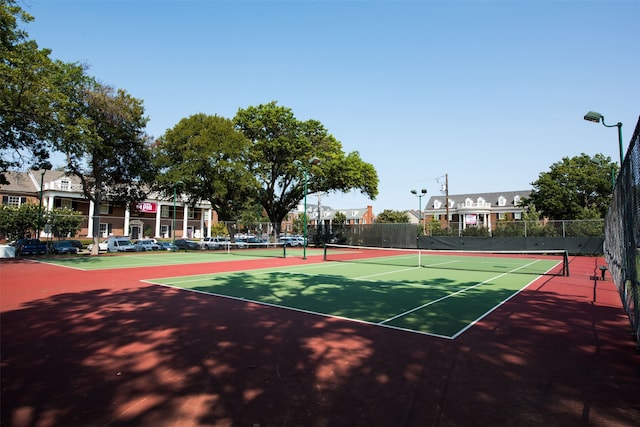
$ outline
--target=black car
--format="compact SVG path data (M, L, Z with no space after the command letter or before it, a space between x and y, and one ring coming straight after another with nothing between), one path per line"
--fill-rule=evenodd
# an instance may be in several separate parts
M62 241L56 241L51 244L51 253L56 254L78 254L78 248L71 242L73 241L64 240Z
M183 250L200 250L203 248L202 247L199 242L193 240L185 239L177 239L179 240L175 240L175 245L178 249Z
M47 246L38 239L20 239L12 245L15 247L16 256L29 255L39 255L47 253Z

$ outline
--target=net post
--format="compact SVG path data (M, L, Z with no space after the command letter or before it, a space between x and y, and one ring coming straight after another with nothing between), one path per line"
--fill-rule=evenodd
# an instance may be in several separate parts
M569 276L569 265L568 252L566 249L563 253L563 276Z
M287 246L284 242L283 244L283 258L286 258L286 246ZM276 243L275 243L276 245L278 244Z
M327 243L325 242L323 246L323 261L327 261Z

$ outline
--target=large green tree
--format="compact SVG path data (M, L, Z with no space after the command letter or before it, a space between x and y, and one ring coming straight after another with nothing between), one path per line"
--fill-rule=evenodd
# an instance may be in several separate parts
M612 175L618 171L617 163L611 162L610 158L600 154L593 156L583 154L571 158L565 157L559 162L553 164L548 172L540 173L538 179L532 183L533 191L528 199L522 201L525 206L533 205L545 217L555 220L576 219L585 217L585 212L590 212L592 216L603 218L610 204L612 189Z
M144 115L144 109L142 101L133 97L121 89L115 90L108 86L100 84L89 79L76 89L75 101L64 119L69 125L60 136L58 143L59 149L67 155L66 170L80 179L85 196L94 203L93 228L94 249L92 254L98 254L100 207L104 201L117 205L132 206L146 197L150 184L155 176L155 171L151 163L150 139L144 131L148 120Z
M183 119L161 137L154 146L154 161L160 173L157 178L158 186L168 194L178 185L180 193L186 194L192 204L200 200L209 201L218 214L219 219L224 221L237 220L245 210L250 209L255 200L256 181L246 167L249 156L250 142L235 129L231 119L199 113Z
M37 165L49 158L50 153L54 148L54 142L65 126L63 109L68 106L69 95L66 89L75 85L61 84L84 74L83 66L53 60L49 57L50 49L40 49L35 41L28 38L27 32L20 28L19 23L30 23L34 18L24 11L12 0L0 0L0 82L0 160L0 183L7 183L4 172L30 165Z
M234 120L235 126L251 141L250 156L247 167L258 181L257 197L277 231L288 213L295 208L304 197L305 178L308 193L323 192L346 192L356 189L373 199L377 196L378 177L374 167L361 159L358 152L344 153L340 142L334 138L318 120L299 121L290 109L279 105L274 101L269 103L238 110ZM313 158L319 159L319 164L308 162Z

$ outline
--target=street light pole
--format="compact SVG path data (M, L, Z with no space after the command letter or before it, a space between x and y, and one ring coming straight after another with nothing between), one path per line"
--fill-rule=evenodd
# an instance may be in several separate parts
M51 163L47 162L41 163L39 168L41 171L40 187L39 196L39 204L37 224L37 229L36 238L40 239L40 235L42 223L42 214L43 192L43 181L46 171L51 169L52 167Z
M624 158L623 145L622 130L621 132L622 125L621 121L613 125L607 125L604 121L604 116L596 112L590 111L584 116L584 120L585 120L597 123L601 122L605 127L617 127L618 129L619 150L620 160L620 166L621 168Z
M421 223L422 221L423 229L423 235L426 235L426 226L423 217L421 201L422 197L427 194L427 190L423 188L420 194L415 190L411 190L411 193L418 197L419 199L419 217Z
M298 168L302 170L303 174L304 207L303 222L303 260L306 260L306 252L308 237L307 239L308 234L307 221L308 223L307 212L307 199L308 177L308 170L309 166L314 165L320 164L320 159L313 157L308 160L307 166L298 160L294 160L293 162Z

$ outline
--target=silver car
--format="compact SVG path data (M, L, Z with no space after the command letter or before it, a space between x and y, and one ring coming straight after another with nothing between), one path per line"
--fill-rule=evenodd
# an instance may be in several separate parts
M160 245L157 244L154 240L150 239L140 239L133 241L133 245L137 247L137 251L156 251L160 250Z

